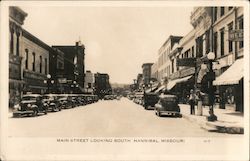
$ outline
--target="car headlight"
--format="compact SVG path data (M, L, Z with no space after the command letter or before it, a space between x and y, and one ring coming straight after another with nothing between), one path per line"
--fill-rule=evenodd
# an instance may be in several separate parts
M19 110L21 108L20 104L16 104L15 106L14 104L14 109Z
M31 104L28 104L27 107L31 107Z

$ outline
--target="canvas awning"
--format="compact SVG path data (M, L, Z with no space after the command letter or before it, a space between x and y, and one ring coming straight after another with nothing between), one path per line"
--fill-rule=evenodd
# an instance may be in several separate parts
M165 85L163 85L159 87L155 92L156 93L157 93L164 89L165 87Z
M152 86L152 88L150 88L145 91L146 93L153 92L156 90L157 86Z
M184 82L188 80L193 76L191 75L186 77L185 77L173 80L169 82L168 82L167 86L167 90L170 90L178 83Z
M241 78L243 78L243 58L236 60L226 71L216 78L217 79L213 81L213 85L227 85L238 84Z

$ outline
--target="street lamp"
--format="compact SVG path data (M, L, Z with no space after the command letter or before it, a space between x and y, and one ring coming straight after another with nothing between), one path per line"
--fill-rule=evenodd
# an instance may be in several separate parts
M207 74L208 74L208 89L209 105L209 116L207 118L208 121L215 121L217 120L217 116L214 113L213 105L214 103L215 96L214 91L213 82L215 79L215 74L213 70L213 62L215 58L215 54L213 52L209 52L207 55L208 60L209 70Z
M151 79L150 84L151 91L152 93L152 88L153 82Z
M47 80L44 80L44 83L47 84L47 89L48 91L46 92L50 93L50 85L53 84L54 84L54 80L51 80L51 75L49 74L47 74Z

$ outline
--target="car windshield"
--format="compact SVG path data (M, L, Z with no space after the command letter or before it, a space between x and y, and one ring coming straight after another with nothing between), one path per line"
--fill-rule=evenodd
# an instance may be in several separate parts
M26 100L36 100L36 97L32 96L25 96L21 99L25 101Z

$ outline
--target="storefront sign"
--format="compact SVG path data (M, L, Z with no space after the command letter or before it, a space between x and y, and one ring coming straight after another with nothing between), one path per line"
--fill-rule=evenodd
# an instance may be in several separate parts
M47 79L45 75L41 75L41 74L29 71L24 71L24 78L38 79L41 80Z
M191 75L195 73L195 68L193 67L189 68L187 68L180 71L180 76L181 78L184 77Z
M242 29L238 29L240 30L230 30L229 33L229 41L243 41L244 34Z
M65 78L58 78L58 82L61 83L67 83L67 79Z
M176 72L172 74L171 74L169 78L172 80L176 79L180 77L180 72L178 71Z
M177 59L177 66L184 66L195 67L196 63L196 58L183 58L181 59Z

